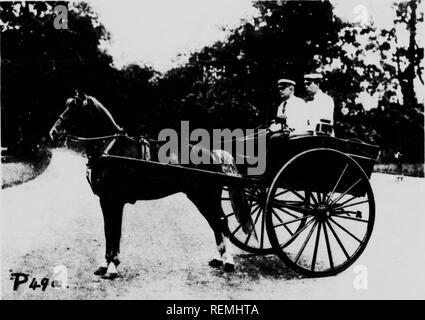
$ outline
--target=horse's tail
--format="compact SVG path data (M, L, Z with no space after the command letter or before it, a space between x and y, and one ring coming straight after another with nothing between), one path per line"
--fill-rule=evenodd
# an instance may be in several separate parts
M229 195L231 202L232 208L234 211L236 218L242 229L244 233L248 235L252 232L256 240L258 240L257 234L256 234L253 221L251 215L251 209L243 187L232 185L228 185ZM222 172L228 175L240 176L234 160L231 154L223 150L213 150L212 155L215 161L221 165Z

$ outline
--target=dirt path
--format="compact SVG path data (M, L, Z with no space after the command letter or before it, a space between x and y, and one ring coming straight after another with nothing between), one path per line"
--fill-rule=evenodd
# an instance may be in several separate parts
M85 179L85 160L75 153L59 149L53 151L51 163L45 172L34 180L19 186L3 190L1 199L2 295L4 299L393 299L425 299L425 277L423 270L425 259L425 214L425 178L405 178L404 182L395 183L395 176L374 173L372 180L377 206L377 217L371 241L360 259L349 269L335 277L319 279L306 279L289 270L274 256L256 257L235 249L238 266L235 273L227 274L210 268L206 263L216 252L212 233L207 224L191 202L181 193L156 201L140 201L134 205L125 205L123 228L121 277L112 281L102 280L92 274L102 259L104 249L103 222L99 204ZM44 277L53 278L53 268L59 265L66 266L69 289L53 288L31 290L28 286L31 280L14 291L9 272L24 272L40 280ZM366 265L368 273L368 290L356 290L352 283L356 275L353 270L358 265Z

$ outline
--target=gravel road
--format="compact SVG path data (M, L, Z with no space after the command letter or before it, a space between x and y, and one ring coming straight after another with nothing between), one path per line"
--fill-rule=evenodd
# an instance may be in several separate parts
M423 267L425 263L425 179L407 177L401 182L396 182L395 175L373 174L371 182L375 193L377 208L374 232L366 250L354 265L337 276L318 279L304 278L288 269L274 256L256 257L235 248L237 268L235 273L228 274L209 267L207 263L216 251L212 232L204 219L184 194L176 194L160 200L138 202L134 205L125 205L121 249L121 276L111 282L92 275L104 255L103 219L97 197L93 195L85 178L85 159L73 152L63 149L54 149L49 167L38 178L18 186L2 190L1 203L2 299L425 299L425 275ZM46 277L51 281L59 275L54 275L54 266L66 266L68 288L53 288L49 285L45 290L28 288L33 276L39 281ZM356 289L353 283L357 275L354 271L357 265L365 265L367 272L367 289ZM28 282L19 286L18 290L14 291L10 272L22 272L30 275Z

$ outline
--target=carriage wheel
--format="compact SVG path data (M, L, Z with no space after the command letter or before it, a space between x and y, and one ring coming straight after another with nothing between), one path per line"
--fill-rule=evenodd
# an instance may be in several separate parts
M335 275L349 267L360 255L365 248L373 228L375 216L375 207L373 193L367 176L359 164L350 157L341 152L329 149L313 149L297 155L284 165L275 178L268 193L266 207L266 225L271 244L283 262L296 271L307 276L318 277Z
M259 255L273 253L273 250L266 233L266 227L264 211L267 194L267 190L266 187L258 188L243 188L251 210L251 215L255 228L256 239L253 231L248 235L243 232L241 227L235 216L227 186L224 186L222 193L222 208L227 222L229 238L231 242L242 250Z

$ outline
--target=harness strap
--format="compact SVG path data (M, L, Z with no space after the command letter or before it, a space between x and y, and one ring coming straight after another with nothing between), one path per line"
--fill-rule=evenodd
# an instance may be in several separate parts
M122 136L126 136L126 134L114 134L112 135L101 136L95 137L81 137L69 135L65 137L67 138L65 139L77 142L95 141L118 137Z

